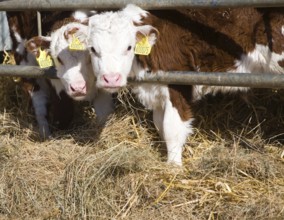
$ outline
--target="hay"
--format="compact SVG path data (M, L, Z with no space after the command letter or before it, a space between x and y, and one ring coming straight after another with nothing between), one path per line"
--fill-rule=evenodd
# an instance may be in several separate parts
M36 125L24 95L11 84L10 90L1 90L0 131L0 219L257 219L284 219L284 162L281 156L283 149L283 91L276 93L269 90L255 90L246 96L238 95L208 97L193 106L196 114L195 127L195 134L189 139L184 151L184 170L174 173L165 163L164 145L160 140L150 119L150 113L141 108L128 92L122 93L119 97L124 103L118 105L116 113L104 127L98 127L93 120L96 116L88 105L78 105L77 112L82 115L73 121L73 126L67 131L55 131L54 139L39 143L35 137ZM6 87L5 80L0 82L0 88Z

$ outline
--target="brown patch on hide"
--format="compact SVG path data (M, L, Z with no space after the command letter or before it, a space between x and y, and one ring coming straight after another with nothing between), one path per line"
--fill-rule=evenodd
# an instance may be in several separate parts
M254 27L259 21L261 17L260 13L253 9L248 8L246 9L212 9L190 10L174 10L152 11L150 15L144 19L144 24L149 24L153 26L159 31L160 35L149 56L137 56L144 67L148 67L154 71L161 70L171 71L176 70L185 71L183 70L202 71L225 71L234 68L234 61L240 58L241 55L254 49L256 43L253 39Z
M151 11L151 14L143 19L143 25L148 24L153 26L159 31L160 35L149 56L138 56L138 59L141 63L143 67L148 68L154 71L161 70L166 70L209 71L207 72L218 71L223 72L229 70L234 69L234 61L240 58L241 55L250 52L255 49L256 44L268 45L273 52L280 54L284 48L284 37L282 33L282 26L284 23L284 8L267 8L263 9L245 8L227 8L222 9L197 9L175 10Z
M39 49L48 49L50 45L50 41L44 40L46 39L40 36L39 36L31 38L26 44L25 43L26 50L33 54L37 57L39 57Z
M80 21L72 17L67 17L67 18L57 21L53 24L51 30L54 31L58 29L67 24L74 22L80 23Z
M191 109L190 102L192 95L192 86L184 85L169 85L169 87L170 99L173 105L178 111L180 116L183 121L186 121L192 118L193 116Z
M8 21L10 29L10 34L12 39L13 45L13 49L17 64L19 64L22 60L26 60L26 55L28 54L24 50L23 54L19 54L15 49L20 45L15 35L17 34L21 37L23 41L31 38L38 35L37 24L37 15L36 11L28 11L18 12L8 11L7 14ZM50 32L53 25L56 21L61 20L65 18L70 16L72 12L68 11L62 12L41 12L42 28L42 33L44 37Z
M283 69L284 67L284 60L280 60L282 61L278 61L278 65L282 67Z
M76 33L79 29L80 28L74 27L73 28L67 31L65 31L64 36L66 40L70 38L69 37Z
M254 50L256 44L261 44L269 47L274 52L279 54L283 52L284 43L282 27L284 23L284 8L268 8L264 9L246 8L220 8L218 9L195 9L150 11L149 16L143 18L142 25L151 25L158 30L159 35L155 45L152 48L150 55L146 56L137 55L136 57L142 67L153 72L154 75L157 70L170 71L187 71L224 72L235 69L235 61L240 59L243 54L246 54ZM188 118L185 110L190 107L189 103L182 105L183 101L178 102L178 100L187 100L187 95L188 91L182 86L169 86L172 104L178 107L181 117ZM282 60L279 65L283 66ZM181 97L180 99L176 99L176 97Z
M260 44L267 45L269 46L270 50L278 54L281 54L284 50L284 38L283 34L282 27L284 24L284 8L278 7L280 8L262 8L258 9L259 13L261 13L262 17L262 21L257 28L256 33L255 39L256 37L256 43Z
M37 13L34 11L26 11L22 12L7 12L8 21L9 25L11 28L11 37L13 41L13 48L16 48L18 44L16 39L14 35L14 32L18 33L22 38L23 39L30 39L30 38L38 35L37 24ZM51 31L53 26L55 22L59 21L71 15L71 11L66 11L62 12L41 12L42 24L42 32L43 36L46 36Z

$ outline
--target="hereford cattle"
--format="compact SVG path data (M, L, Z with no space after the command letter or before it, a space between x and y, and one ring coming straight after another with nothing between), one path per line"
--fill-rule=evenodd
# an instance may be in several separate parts
M36 30L36 17L34 13L30 12L22 13L9 13L9 21L15 46L14 51L19 65L37 65L35 55L38 56L39 48L43 51L51 46L51 52L56 53L56 60L53 61L57 69L59 79L50 80L42 79L23 79L23 85L30 94L35 111L36 117L39 127L40 134L43 139L48 138L51 134L48 122L48 105L52 105L54 120L58 128L63 129L69 125L73 115L73 100L84 100L94 102L98 120L103 121L112 110L112 104L111 95L100 91L100 95L94 95L98 93L94 83L94 75L90 67L90 59L87 51L76 51L72 52L68 50L68 40L70 40L69 30L72 31L72 36L83 35L86 30L86 26L80 24L81 20L86 18L87 13L81 12L75 12L70 18L71 12L47 12L42 14L42 18L43 34L50 37L36 37L27 42L27 39L37 35ZM102 103L101 99L105 99L107 101ZM102 108L106 109L104 112Z
M44 50L51 55L55 65L59 79L52 79L51 82L58 94L63 91L67 93L68 96L77 101L88 101L94 105L98 123L104 123L107 118L113 111L114 105L113 107L112 95L102 90L98 90L95 83L95 77L91 64L90 55L88 51L86 42L88 31L88 27L77 20L72 18L70 18L56 23L55 24L49 36L39 36L31 38L26 44L26 49L37 57L40 57L40 50ZM77 50L69 46L77 39Z
M51 134L48 121L49 115L49 101L53 102L54 116L54 121L60 129L67 128L70 121L73 115L73 104L70 98L66 94L65 92L61 92L60 97L56 96L54 89L52 89L48 80L31 78L22 78L20 83L22 87L30 96L38 125L41 138L44 139L49 138ZM13 45L12 53L14 54L15 60L17 65L38 65L32 54L28 53L25 47L26 41L32 37L38 35L37 24L37 13L34 11L26 11L24 12L7 12L8 21ZM71 12L42 12L42 33L47 34L50 30L54 22L71 16ZM67 112L63 111L63 106L71 110Z
M103 13L92 16L89 20L89 30L88 42L92 62L97 78L97 86L111 92L116 91L127 84L127 76L132 75L142 77L146 74L155 74L164 71L197 71L213 72L211 71L256 73L267 72L278 74L283 73L284 45L284 8L268 8L258 9L254 8L216 9L195 9L173 10L146 11L134 5L129 5L121 11ZM207 86L141 84L133 89L139 99L145 106L153 111L153 121L166 145L168 153L168 163L182 165L182 147L186 141L188 136L193 133L192 127L193 115L191 108L191 103L208 93L224 92L240 90L246 90L246 88L238 88Z

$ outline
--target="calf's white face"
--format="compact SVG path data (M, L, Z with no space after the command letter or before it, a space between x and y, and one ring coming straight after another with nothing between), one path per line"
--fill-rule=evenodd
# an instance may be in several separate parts
M142 17L147 15L147 12L133 5L128 5L124 10L116 12L108 12L92 16L89 21L88 47L90 52L92 65L97 78L97 88L103 88L110 92L116 92L121 87L125 86L127 83L127 77L130 73L134 57L134 50L136 42L136 36L137 32L145 32L143 28L148 31L150 30L148 25L142 28L142 26L136 27L134 23L140 23Z
M95 80L94 74L91 65L90 56L86 46L87 26L77 23L70 23L65 25L53 32L49 38L43 37L37 37L33 38L27 43L27 47L29 51L33 52L38 57L38 49L42 47L50 52L57 70L57 75L62 83L59 83L53 80L53 84L58 93L62 90L62 84L64 89L69 96L75 100L83 100L94 92L91 88L94 88ZM69 45L72 41L74 37L78 38L81 43L85 48L85 50L70 50Z
M94 86L95 82L94 74L93 74L91 66L90 56L87 50L86 43L87 30L87 26L81 24L75 23L71 23L62 27L56 31L51 34L51 38L50 49L57 71L57 75L60 79L65 88L67 94L76 100L83 100L87 96L89 92L94 92L89 89ZM75 36L85 48L85 50L70 50L69 46L72 41Z

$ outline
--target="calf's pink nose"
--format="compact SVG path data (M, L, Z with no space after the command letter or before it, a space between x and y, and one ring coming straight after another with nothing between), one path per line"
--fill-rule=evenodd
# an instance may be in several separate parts
M70 85L70 90L73 92L71 93L77 94L75 93L82 94L86 94L86 83L84 82L80 82L82 83L74 83Z
M111 74L104 74L102 77L102 78L104 82L104 86L107 87L119 87L121 83L121 75L118 73L113 73Z

